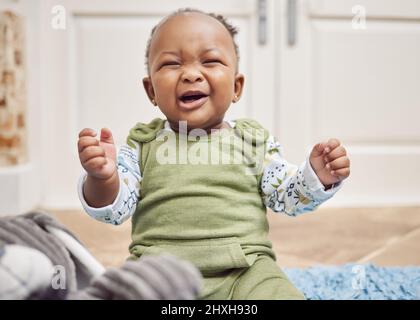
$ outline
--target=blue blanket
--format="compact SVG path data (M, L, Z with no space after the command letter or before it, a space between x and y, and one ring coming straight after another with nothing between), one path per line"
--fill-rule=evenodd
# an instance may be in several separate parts
M412 267L380 267L370 264L347 264L342 266L317 266L303 269L291 268L284 268L283 270L294 284L298 288L302 291L307 299L314 300L409 300L420 299L420 266Z

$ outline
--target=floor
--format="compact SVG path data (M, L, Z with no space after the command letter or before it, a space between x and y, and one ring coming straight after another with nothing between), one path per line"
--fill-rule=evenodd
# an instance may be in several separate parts
M280 267L304 267L322 264L336 265L348 263L372 263L383 266L400 266L415 265L420 266L420 207L406 208L356 208L349 209L321 208L314 212L294 218L269 212L268 217L270 225L270 238L277 256L277 261ZM120 266L127 257L131 226L129 221L120 226L107 225L94 220L81 211L49 211L77 235L99 261L106 266Z

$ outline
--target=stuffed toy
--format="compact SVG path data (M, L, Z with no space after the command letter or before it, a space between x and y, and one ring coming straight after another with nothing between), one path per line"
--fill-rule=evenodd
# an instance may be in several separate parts
M56 300L127 299L194 299L198 297L201 289L201 274L192 264L170 255L152 256L145 256L135 261L127 261L119 268L106 268L99 263L73 233L55 219L44 212L31 212L24 215L0 218L0 299L52 299Z

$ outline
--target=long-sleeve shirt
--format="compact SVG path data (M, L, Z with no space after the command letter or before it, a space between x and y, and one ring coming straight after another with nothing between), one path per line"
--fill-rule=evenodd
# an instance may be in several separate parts
M267 139L266 146L265 163L260 186L263 203L275 212L280 212L293 217L302 213L315 210L319 205L333 196L341 187L341 182L330 187L327 191L313 170L308 158L299 166L291 164L284 159L282 147L275 137L271 136ZM83 191L83 185L87 176L86 172L82 173L78 185L78 194L84 210L95 219L107 223L118 225L130 218L135 212L139 199L142 176L140 165L141 149L139 144L133 141L130 145L123 145L119 150L117 157L117 168L120 180L120 186L118 194L113 203L105 207L95 208L88 205L84 198ZM172 130L166 120L164 130ZM235 121L228 121L231 127L235 126Z

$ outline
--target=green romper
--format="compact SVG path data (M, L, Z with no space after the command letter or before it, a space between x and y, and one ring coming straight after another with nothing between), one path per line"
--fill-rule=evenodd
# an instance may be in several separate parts
M179 150L181 143L188 146L188 152L200 152L205 160L229 152L232 160L237 155L256 156L257 152L238 143L237 137L245 144L265 143L269 133L253 120L247 119L236 120L235 128L220 130L215 134L188 140L186 134L164 131L164 120L157 118L148 124L138 123L130 132L127 142L135 141L141 145L140 160L140 169L142 173L142 180L140 184L140 198L135 212L132 218L132 242L130 246L131 259L135 259L143 255L170 253L192 262L203 274L203 289L200 299L304 299L303 295L294 287L277 265L271 243L268 239L268 222L266 216L266 209L261 196L260 183L262 172L255 175L245 174L247 163L200 161L192 164L188 161L180 161L187 153L178 152L175 163L159 163L156 158L157 154L162 155L163 148L167 153ZM263 140L246 136L249 129L263 130L264 134Z

